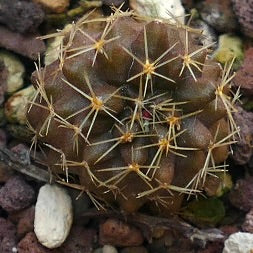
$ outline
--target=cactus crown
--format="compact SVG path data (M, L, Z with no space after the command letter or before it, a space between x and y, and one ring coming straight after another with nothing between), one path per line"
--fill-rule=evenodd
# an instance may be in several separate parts
M234 136L239 132L232 115L236 112L235 103L239 96L238 92L234 95L230 89L232 61L222 68L208 57L209 47L199 44L200 32L182 24L136 16L133 12L123 12L119 7L112 16L91 18L94 13L89 14L67 29L51 36L63 36L58 60L42 69L39 65L32 79L37 92L28 109L27 116L30 128L34 132L33 145L43 142L47 159L47 164L63 183L86 192L98 208L103 208L102 202L113 205L117 204L123 209L130 212L136 211L145 203L161 212L174 212L180 207L184 194L191 196L205 189L206 182L218 172L224 171L226 166L221 164L227 159L230 144L235 143Z

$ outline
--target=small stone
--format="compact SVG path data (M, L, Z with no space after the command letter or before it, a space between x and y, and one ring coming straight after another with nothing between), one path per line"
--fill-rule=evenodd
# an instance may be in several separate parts
M5 113L7 120L11 123L17 123L23 125L25 125L27 121L26 116L27 109L29 105L29 101L31 101L34 96L36 90L35 90L34 86L31 85L15 93L9 98L5 104Z
M35 210L34 206L31 207L22 211L21 217L18 222L17 227L17 235L20 239L21 238L27 234L29 232L33 232L34 226L34 220Z
M40 4L46 11L56 13L62 13L66 11L69 5L70 1L71 0L53 0L55 1L49 0L32 0L36 3Z
M240 24L240 27L245 35L249 37L253 38L253 25L252 21L253 11L253 1L251 0L232 0L233 4L233 8L236 15Z
M248 232L253 234L253 209L251 209L249 213L248 212L245 218L245 220L242 226L242 228L244 232Z
M238 25L237 20L233 11L231 0L204 0L206 1L202 1L198 8L201 16L204 21L218 31L223 33L226 32L232 32L236 29Z
M11 251L12 247L15 247L16 245L16 229L14 225L11 222L0 217L0 252L3 253L12 253Z
M238 180L234 188L230 193L229 195L229 199L232 205L233 205L239 209L248 212L252 207L253 209L253 177L249 177L247 178Z
M234 57L236 58L233 67L234 69L238 69L241 65L244 57L243 46L242 41L239 37L230 35L231 34L224 34L220 36L219 37L219 45L213 56L217 61L223 64L224 64L229 61L231 61Z
M98 248L96 249L91 253L103 253L103 248Z
M63 40L63 36L56 36L58 37L52 38L47 40L47 49L46 49L44 61L45 65L48 65L52 63L58 59L59 59L60 47L61 44ZM66 32L72 28L72 24L68 24L64 27L63 31L67 31Z
M130 2L129 3L131 7L137 14L145 16L149 16L157 18L168 19L174 23L177 21L172 18L174 17L180 22L184 25L185 14L185 10L183 6L182 5L181 0L156 0L158 1L150 0L130 0Z
M19 242L18 247L18 253L61 253L57 251L52 251L42 246L38 241L35 234L32 232L28 233L27 233L25 237Z
M253 75L252 71L253 67L253 47L251 47L245 52L245 56L243 64L239 70L237 72L235 77L233 81L237 87L241 87L243 93L244 91L245 95L253 95Z
M148 253L147 249L144 247L128 247L123 249L119 252L122 253Z
M0 17L0 23L2 23L12 30L15 31L22 33L30 32L34 32L42 22L44 19L44 13L40 7L39 5L35 4L30 1L14 0L11 1L7 0L1 0Z
M117 249L114 247L110 245L104 245L103 250L102 252L105 253L118 253Z
M138 246L142 244L144 239L140 231L136 228L119 220L115 219L108 219L107 221L100 225L99 234L99 240L100 244L104 245L107 244L124 247L131 246Z
M6 91L9 93L12 93L23 87L23 79L25 71L24 65L22 63L15 55L4 50L0 50L0 61L2 61L5 67L8 72L6 79L6 83L7 87Z
M0 166L0 183L3 184L1 183L6 183L12 176L13 175L13 171L12 171L8 168L2 164Z
M231 61L234 57L236 58L234 63L233 66L234 69L238 69L241 65L244 57L243 46L242 40L239 37L228 34L223 34L219 36L219 44L217 50L215 51L213 56L216 60L222 64L224 64L227 62Z
M16 33L7 29L6 27L2 26L0 26L0 47L1 47L27 57L35 61L38 57L38 55L44 53L45 49L45 45L44 41L36 39L40 35L36 34L28 34L24 35Z
M0 205L5 211L10 212L19 211L31 205L33 202L35 198L35 193L32 187L25 182L21 177L17 176L12 176L0 190Z
M67 193L66 190L56 185L52 185L46 184L40 188L35 208L35 213L34 230L36 235L38 239L42 245L48 248L55 248L61 246L66 239L70 231L73 219L73 216L71 199Z
M229 237L225 242L225 246L223 250L223 253L251 253L253 249L253 234L247 233L240 232L230 235Z
M60 249L62 253L68 253L87 252L91 252L93 248L93 246L97 240L97 235L96 233L97 231L93 229L87 229L81 226L73 226L67 239L60 248Z
M231 158L238 164L240 165L244 165L248 163L253 153L252 147L253 135L253 127L252 129L253 123L253 114L252 112L248 112L244 110L239 106L237 106L237 113L234 114L234 119L237 125L240 129L240 138L237 139L237 143L234 144L233 150L233 154L231 154Z
M8 69L7 68L4 63L4 61L0 59L0 105L2 105L5 99L5 95L7 88ZM0 121L1 123L1 118Z

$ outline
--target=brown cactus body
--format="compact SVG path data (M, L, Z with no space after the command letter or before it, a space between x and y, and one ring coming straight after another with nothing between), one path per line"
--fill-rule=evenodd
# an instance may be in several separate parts
M154 20L149 21L137 19L130 14L117 10L111 17L92 20L85 18L77 23L65 36L59 60L43 69L39 68L33 78L35 86L38 92L27 113L28 120L39 141L45 143L48 164L52 171L62 176L66 173L65 181L70 185L84 190L100 208L99 199L110 204L117 204L123 209L132 213L146 203L154 203L153 207L165 208L171 212L178 210L183 199L183 194L196 194L202 189L208 177L221 169L218 165L224 162L228 154L228 147L233 141L233 137L238 131L233 120L235 98L231 98L229 86L231 64L223 69L207 57L208 48L198 44L198 32L187 27ZM92 30L88 24L94 23Z

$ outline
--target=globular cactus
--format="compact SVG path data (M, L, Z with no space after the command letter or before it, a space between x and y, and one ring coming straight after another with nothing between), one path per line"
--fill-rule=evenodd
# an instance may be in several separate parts
M209 47L199 44L200 32L177 22L173 24L168 21L135 16L132 12L126 12L116 9L114 14L108 17L100 17L93 19L88 15L69 28L55 35L64 37L60 48L59 59L43 69L39 66L32 78L37 91L28 109L27 116L29 127L34 132L33 144L44 144L47 166L59 177L61 182L87 193L98 208L108 205L117 206L128 212L136 211L145 204L154 210L159 210L164 214L174 212L180 208L185 194L191 196L205 190L205 185L216 173L226 169L224 162L228 156L230 144L234 143L234 137L239 131L233 119L233 113L236 112L235 103L239 96L238 92L232 94L230 87L232 62L222 67L208 57Z

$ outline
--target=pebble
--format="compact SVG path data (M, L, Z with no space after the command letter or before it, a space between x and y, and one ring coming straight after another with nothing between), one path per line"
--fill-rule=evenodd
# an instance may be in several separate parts
M246 95L253 95L253 75L252 71L253 67L253 47L252 47L245 51L245 56L243 64L239 70L238 70L234 79L234 82L236 86L241 87L243 93L244 91Z
M103 224L100 225L99 232L99 240L100 244L104 245L108 244L122 247L133 246L138 246L142 245L144 239L143 236L140 231L136 228L128 224L116 219L110 219L106 220Z
M238 69L241 65L243 61L244 56L243 47L243 43L240 37L235 36L230 34L222 34L221 36L220 34L218 41L219 41L217 50L214 52L213 56L216 60L222 64L224 64L229 61L231 61L235 56L236 58L233 65L233 69Z
M1 47L27 57L33 60L35 60L38 58L38 54L44 53L46 48L45 47L45 42L41 40L36 39L39 35L35 33L31 33L24 35L17 33L7 29L6 27L2 26L0 26L0 47Z
M30 104L29 103L32 99L33 98L35 93L35 89L33 85L31 85L15 93L6 101L5 106L5 115L7 119L8 122L13 123L17 123L23 125L25 125L27 121L26 116L27 108Z
M174 23L178 21L184 24L185 14L185 10L183 6L182 5L181 0L156 0L158 1L150 0L130 0L129 4L130 4L131 8L138 14L144 16L149 16L157 18L168 19L172 22ZM177 20L172 19L172 15L173 15Z
M0 190L0 206L5 210L8 212L16 212L28 207L32 204L35 198L35 193L32 187L26 183L24 179L19 176L12 176Z
M205 22L211 26L216 30L223 33L227 32L231 32L235 31L238 25L237 20L232 7L231 0L204 0L206 1L202 1L198 8L200 12L201 17Z
M0 59L0 105L2 105L5 99L5 95L7 88L8 69L6 67L3 61L3 60ZM1 118L0 120L0 125L1 123Z
M37 0L33 0L33 2L40 4L47 12L60 13L62 13L66 11L70 3L70 0Z
M56 185L52 185L46 184L40 188L35 208L35 213L34 230L37 237L40 243L44 246L48 248L54 248L58 247L63 244L67 237L70 231L72 225L73 217L71 198L70 198L65 189Z
M19 253L59 253L61 252L53 251L52 251L42 246L38 241L35 234L32 232L28 232L25 237L18 243L18 248L17 246L18 252Z
M35 210L34 206L30 207L31 208L26 209L20 213L21 216L18 222L17 227L17 236L20 238L24 237L28 232L33 232L34 226L34 218Z
M230 193L229 195L229 199L232 205L239 209L247 212L250 211L251 208L253 208L253 177L249 177L247 178L238 180L234 188Z
M7 73L6 80L6 90L8 93L12 93L23 87L24 81L23 81L25 70L24 66L20 60L19 61L18 57L11 53L6 51L7 50L0 50L0 61L2 61L5 67L8 74Z
M233 4L233 8L236 15L240 24L240 27L245 35L249 37L253 38L253 24L252 20L253 14L253 1L251 0L232 0Z
M15 248L17 239L16 238L16 229L14 225L9 221L5 219L0 217L0 252L3 253L10 253L10 249Z
M34 32L43 21L45 16L43 11L40 7L40 6L30 1L14 0L8 1L10 0L1 0L0 17L0 23L1 23L5 24L8 28L14 31L21 33Z
M117 249L114 247L110 245L104 245L102 252L105 253L118 253Z
M94 229L86 229L86 228L79 225L75 225L77 226L73 226L67 239L60 248L61 252L62 253L64 253L91 252L95 243L97 242L97 231Z
M238 112L234 114L234 119L236 124L240 129L240 138L238 138L237 143L234 144L233 149L233 154L231 154L231 158L239 165L243 165L247 164L250 160L253 154L252 146L253 138L253 112L249 112L244 110L244 109L239 106L237 106L237 108Z
M247 214L245 218L245 220L242 226L242 228L244 232L248 232L253 234L253 209L251 209Z
M225 242L225 245L222 253L251 253L253 249L253 234L249 233L239 232L231 235L229 237Z

